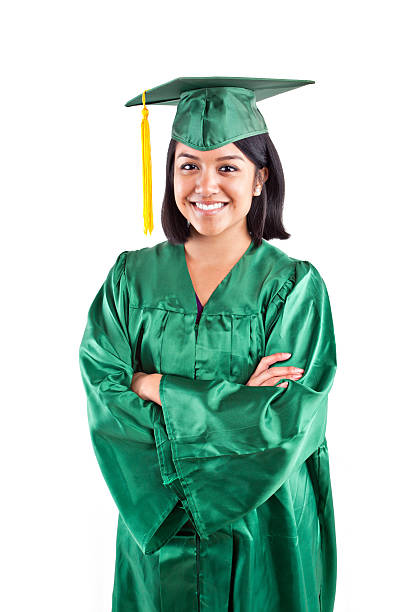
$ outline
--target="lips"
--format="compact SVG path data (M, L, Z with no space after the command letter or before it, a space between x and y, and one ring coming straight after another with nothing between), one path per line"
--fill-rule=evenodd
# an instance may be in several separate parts
M206 216L211 216L220 214L225 208L228 204L228 202L218 201L212 201L208 202L202 201L198 201L196 202L189 202L195 214L201 216L199 217ZM210 206L210 208L203 208L202 205L206 206ZM213 206L218 205L219 206Z

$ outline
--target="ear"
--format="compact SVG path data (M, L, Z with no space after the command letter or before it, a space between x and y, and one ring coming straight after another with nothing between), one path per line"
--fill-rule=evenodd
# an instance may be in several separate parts
M260 194L267 179L269 175L269 172L267 167L263 167L263 168L259 170L260 180L260 182L257 181L257 183L254 189L254 195L256 196L260 195Z
M269 173L269 169L267 167L263 167L260 171L262 174L263 180L263 184L268 179Z

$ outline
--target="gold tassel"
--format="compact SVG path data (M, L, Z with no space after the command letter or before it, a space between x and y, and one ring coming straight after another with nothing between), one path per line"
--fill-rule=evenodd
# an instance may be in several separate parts
M147 235L148 230L152 234L153 226L152 188L152 170L151 157L150 134L148 119L149 112L145 104L145 90L143 93L143 106L142 113L143 117L141 125L142 153L143 175L143 205L144 233Z

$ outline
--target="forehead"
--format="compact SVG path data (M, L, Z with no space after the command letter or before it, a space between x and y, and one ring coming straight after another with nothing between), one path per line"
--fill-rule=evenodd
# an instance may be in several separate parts
M220 147L207 151L202 151L195 149L180 142L177 142L175 153L175 158L185 155L186 158L208 161L219 160L219 158L234 158L243 162L248 161L243 154L234 143L229 143Z

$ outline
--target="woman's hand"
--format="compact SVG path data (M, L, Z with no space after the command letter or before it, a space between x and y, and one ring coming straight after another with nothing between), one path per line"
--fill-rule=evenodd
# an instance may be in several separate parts
M160 382L162 375L158 373L148 374L140 371L133 374L131 386L131 390L135 392L141 399L155 402L161 406L159 390Z
M271 355L265 356L261 359L256 369L246 384L248 386L274 386L277 381L282 378L289 378L297 381L303 374L304 370L293 366L285 366L269 368L270 365L289 358L291 354L285 353L277 353ZM275 386L279 387L287 387L289 382L284 382Z

